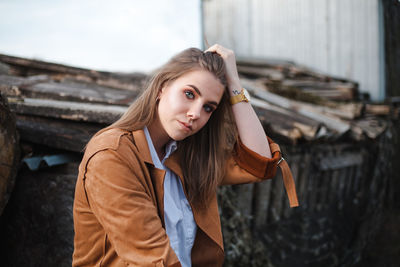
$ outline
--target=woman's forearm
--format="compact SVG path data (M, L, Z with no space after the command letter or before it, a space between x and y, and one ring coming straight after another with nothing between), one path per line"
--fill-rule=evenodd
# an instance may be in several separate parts
M266 157L271 158L271 154L267 138L260 121L250 103L246 102L240 102L232 105L232 107L238 130L242 143L250 149L259 154ZM240 93L242 89L240 82L236 64L236 59L233 51L217 44L216 44L207 49L207 51L218 53L224 60L226 71L226 75L229 93L231 97Z
M241 140L243 144L255 152L261 155L266 157L271 158L271 153L265 132L258 117L250 103L251 102L240 102L232 105L232 109L238 130L239 135ZM239 83L229 85L230 95L233 96L239 93L242 89Z

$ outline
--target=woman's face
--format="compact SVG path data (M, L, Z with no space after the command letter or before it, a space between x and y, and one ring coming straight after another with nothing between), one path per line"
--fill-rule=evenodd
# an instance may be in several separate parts
M196 133L206 124L213 112L217 107L221 99L224 92L224 87L220 81L210 72L206 70L195 70L181 76L161 89L159 96L158 117L162 130L172 139L178 141Z

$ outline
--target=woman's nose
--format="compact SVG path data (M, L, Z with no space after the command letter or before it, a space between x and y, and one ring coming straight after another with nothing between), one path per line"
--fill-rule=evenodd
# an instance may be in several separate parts
M195 120L199 118L201 113L201 107L202 109L201 105L197 104L192 104L187 113L187 116L193 120Z

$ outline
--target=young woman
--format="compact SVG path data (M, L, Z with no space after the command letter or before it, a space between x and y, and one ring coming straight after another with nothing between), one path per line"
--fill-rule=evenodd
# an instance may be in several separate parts
M219 45L214 45L204 52L194 48L188 49L175 56L159 70L143 93L117 122L97 133L88 144L79 169L74 206L75 248L73 256L73 266L221 266L224 258L223 243L216 196L217 185L255 182L274 177L280 157L277 145L268 139L240 84L233 52ZM295 190L291 183L290 192Z

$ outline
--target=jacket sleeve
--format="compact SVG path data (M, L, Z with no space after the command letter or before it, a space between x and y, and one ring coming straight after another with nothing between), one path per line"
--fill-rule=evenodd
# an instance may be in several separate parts
M104 229L106 234L119 257L123 259L128 266L172 266L176 267L181 266L176 255L170 246L169 239L158 215L157 208L150 194L144 179L139 178L143 175L139 163L135 164L128 163L114 150L109 149L96 153L89 161L86 170L85 180L84 184L89 204L94 214Z
M272 158L264 157L255 152L251 150L242 143L239 138L235 145L234 150L232 156L228 160L226 167L226 173L221 183L222 185L237 184L249 183L254 182L258 182L264 180L273 178L276 174L278 163L281 157L280 152L278 151L272 150ZM277 146L268 136L268 141L271 147Z

